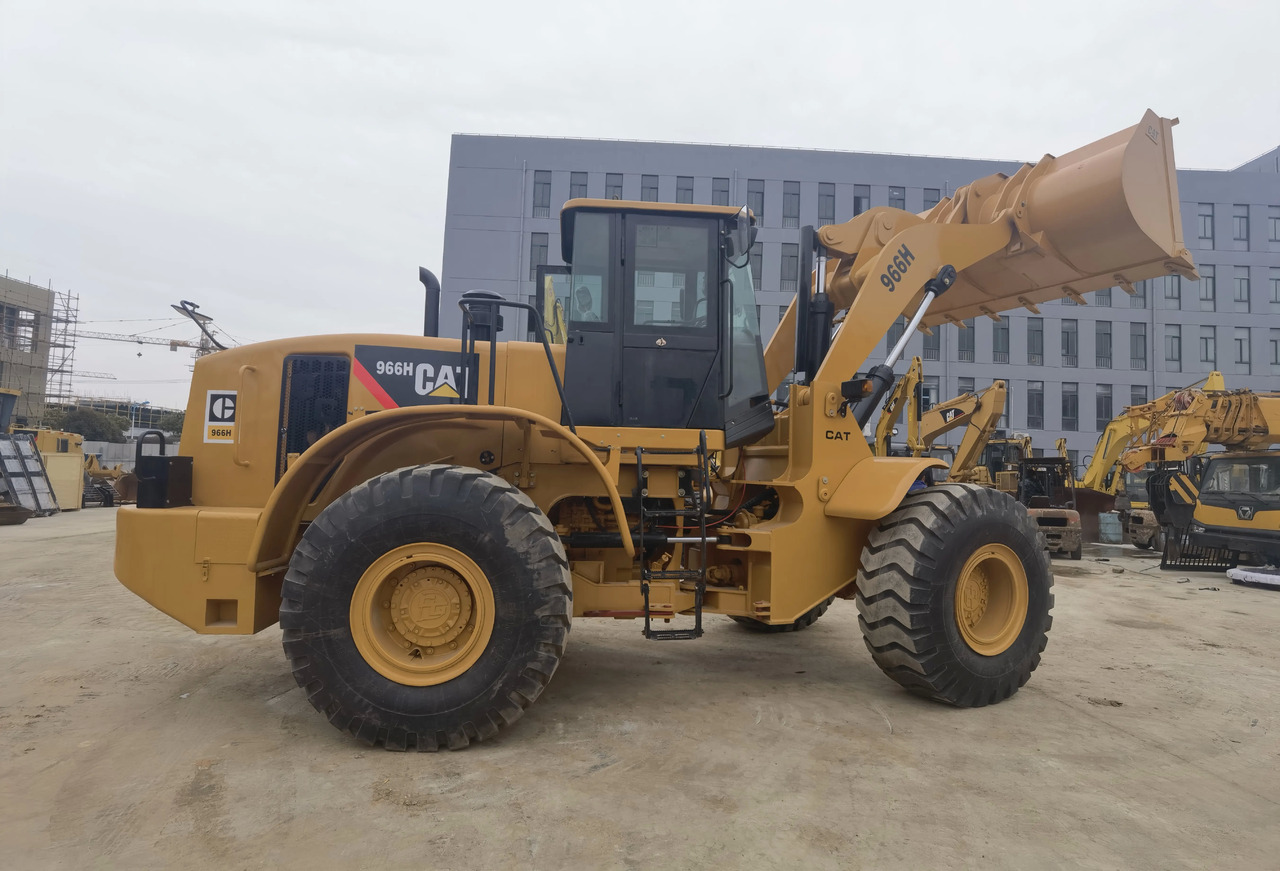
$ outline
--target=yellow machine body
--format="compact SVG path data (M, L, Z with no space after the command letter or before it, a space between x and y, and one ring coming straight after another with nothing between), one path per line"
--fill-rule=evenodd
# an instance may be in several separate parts
M552 371L564 378L566 344L529 342L476 343L473 359L447 376L450 362L469 352L455 339L383 335L335 335L285 339L220 351L197 360L179 453L191 462L190 504L119 511L115 571L123 584L159 609L202 633L254 633L275 622L283 576L304 531L334 500L376 475L410 466L445 464L485 470L520 488L567 542L575 616L640 617L643 611L638 555L630 534L629 500L636 492L682 505L681 457L646 454L644 481L637 477L636 450L694 449L701 429L571 426ZM852 596L867 537L939 459L875 456L845 408L844 386L872 357L896 318L916 311L943 266L955 267L958 279L924 314L923 328L1052 300L1172 273L1195 276L1179 223L1169 122L1149 111L1137 125L1070 153L973 182L922 216L881 206L817 233L827 259L820 278L843 324L807 383L791 385L786 409L774 415L771 430L747 443L726 448L724 432L706 431L707 447L717 458L715 509L725 516L706 550L679 542L651 561L707 568L705 611L788 625L831 596ZM336 422L310 430L304 420L291 420L292 359L321 356L347 371ZM572 199L561 214L566 246L572 244L576 216L596 212L731 219L737 208ZM797 305L794 300L760 360L770 393L792 372ZM690 613L695 597L688 583L658 579L650 583L650 615ZM620 547L572 546L574 534L619 534ZM766 489L777 493L776 512L737 508ZM404 405L388 393L388 377L427 404ZM557 339L563 314L550 310Z

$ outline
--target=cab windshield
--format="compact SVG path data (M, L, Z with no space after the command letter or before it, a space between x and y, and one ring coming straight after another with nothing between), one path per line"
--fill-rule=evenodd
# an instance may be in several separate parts
M1280 499L1280 456L1214 459L1209 462L1204 471L1200 487L1201 493L1241 493Z

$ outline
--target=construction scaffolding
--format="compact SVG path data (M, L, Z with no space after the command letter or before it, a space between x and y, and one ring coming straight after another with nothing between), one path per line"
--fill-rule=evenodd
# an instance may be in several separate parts
M72 397L72 391L79 305L79 296L68 292L55 292L51 323L49 365L46 386L46 403L65 403Z

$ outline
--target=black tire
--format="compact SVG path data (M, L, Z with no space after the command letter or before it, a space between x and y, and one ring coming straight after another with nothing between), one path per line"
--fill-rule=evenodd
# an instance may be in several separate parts
M799 631L807 628L826 612L836 597L831 596L813 607L794 622L783 624L769 624L752 618L740 616L730 616L733 621L748 630L764 634L772 634Z
M864 639L875 661L886 674L913 693L962 707L984 706L1010 697L1026 682L1039 663L1052 621L1052 575L1041 532L1020 503L998 490L963 484L930 487L911 495L871 533L862 556L856 600ZM965 641L956 612L956 594L960 573L971 556L994 545L1019 562L1026 577L1026 612L1020 628L1012 621L1009 647L994 655L981 655Z
M1069 560L1078 561L1082 559L1082 544L1077 546L1074 550L1069 552L1068 554Z
M391 750L457 748L491 737L520 718L546 687L562 656L570 628L572 591L565 550L548 520L526 495L499 477L467 467L428 465L401 469L360 484L328 506L306 530L292 558L283 585L280 619L285 649L297 681L312 703L334 726L371 745L382 745ZM385 677L362 654L353 635L353 596L360 580L384 554L420 541L453 549L475 562L492 590L491 634L467 670L437 685L415 686Z

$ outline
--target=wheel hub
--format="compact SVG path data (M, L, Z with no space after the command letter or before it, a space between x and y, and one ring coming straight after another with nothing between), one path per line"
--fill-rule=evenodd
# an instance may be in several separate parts
M485 574L474 561L456 549L435 543L416 543L398 547L374 561L359 579L353 592L349 613L352 638L367 664L388 679L407 686L433 686L452 680L465 672L480 658L492 634L496 613L493 592Z
M451 570L439 566L418 569L407 574L396 587L391 597L389 610L393 626L402 637L402 646L409 648L415 645L433 649L453 643L468 625L474 606L474 599L464 580Z
M954 607L956 620L962 639L976 653L986 656L995 656L1007 650L1020 635L1028 612L1029 595L1026 571L1017 555L1005 545L992 543L980 547L966 561L957 578Z

